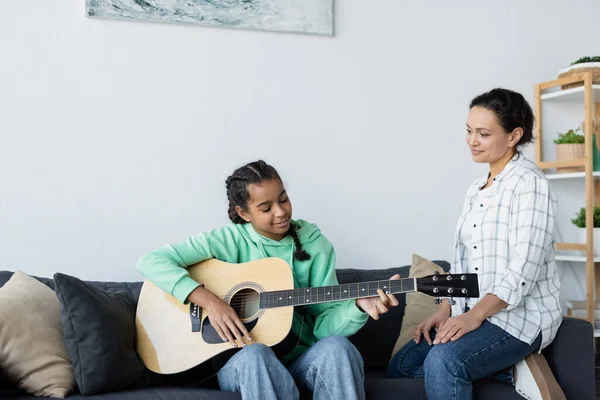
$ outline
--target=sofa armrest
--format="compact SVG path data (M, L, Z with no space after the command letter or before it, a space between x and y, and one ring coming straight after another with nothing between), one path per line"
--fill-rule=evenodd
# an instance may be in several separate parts
M553 342L543 352L554 375L568 399L595 400L596 396L594 338L592 325L587 321L580 319L565 317Z

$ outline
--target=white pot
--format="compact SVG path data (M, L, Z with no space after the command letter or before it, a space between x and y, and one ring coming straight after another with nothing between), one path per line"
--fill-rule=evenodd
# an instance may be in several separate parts
M562 74L580 69L589 68L600 68L600 62L589 62L585 63L581 63L573 65L563 69L559 70L558 73L559 77Z
M593 247L594 255L595 257L600 256L600 228L594 228L593 231ZM579 243L586 243L586 229L584 228L578 228L578 231Z

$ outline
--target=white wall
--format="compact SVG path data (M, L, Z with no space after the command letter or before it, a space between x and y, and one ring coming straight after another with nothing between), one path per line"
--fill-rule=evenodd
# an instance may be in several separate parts
M474 95L498 85L521 91L532 102L534 83L556 78L556 71L578 57L598 51L596 17L600 12L600 2L588 0L558 1L453 1L344 0L335 2L335 37L325 37L93 19L84 16L84 0L21 0L3 3L0 13L0 269L18 269L47 277L59 270L85 279L140 280L133 263L146 251L227 222L224 179L238 165L262 157L276 166L286 181L297 216L316 222L337 247L340 267L377 268L409 264L413 251L432 259L451 258L453 231L467 185L486 168L472 163L463 139L468 103ZM582 297L568 269L564 278L569 297Z

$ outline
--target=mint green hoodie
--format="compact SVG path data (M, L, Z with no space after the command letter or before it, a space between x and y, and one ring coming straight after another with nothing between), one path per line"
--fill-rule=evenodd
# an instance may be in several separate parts
M250 224L229 224L219 229L213 230L188 239L181 243L166 246L150 252L141 257L136 266L140 273L164 291L172 295L183 303L189 295L199 284L190 277L186 269L187 266L212 258L231 263L244 263L268 257L278 257L287 262L292 268L295 288L338 285L335 269L336 258L333 246L316 225L303 220L298 220L293 222L303 249L311 256L310 260L300 261L294 258L295 247L292 237L288 235L280 241L269 239L257 233ZM291 331L300 338L300 344L282 360L289 361L304 351L318 340L332 335L351 336L364 326L368 318L367 314L358 309L354 300L340 302L321 303L308 306L308 314L303 318L295 311Z

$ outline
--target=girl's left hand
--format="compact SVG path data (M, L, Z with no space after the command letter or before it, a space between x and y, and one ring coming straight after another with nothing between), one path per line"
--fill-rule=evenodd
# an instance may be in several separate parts
M440 343L446 343L449 341L455 341L466 334L475 330L481 326L482 322L473 312L467 312L467 313L448 319L441 329L437 332L433 344L436 345Z
M370 297L358 299L356 301L357 306L362 310L370 315L374 320L378 320L380 315L384 314L388 312L390 306L397 306L399 303L395 296L391 293L387 294L381 289L378 289L379 297ZM400 276L397 274L390 278L390 280L399 280Z

